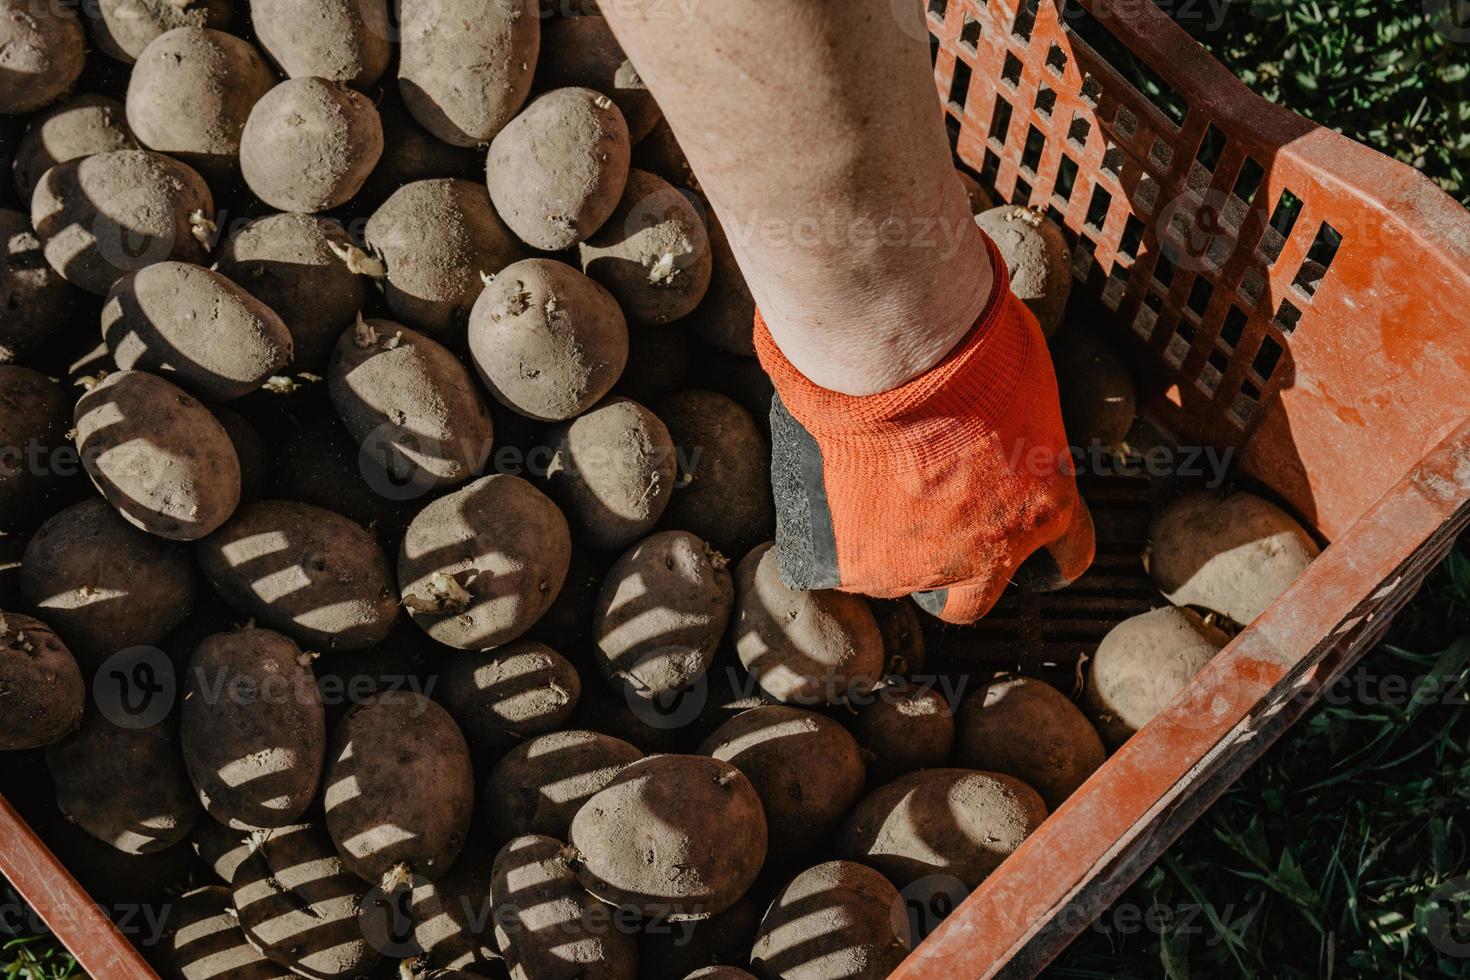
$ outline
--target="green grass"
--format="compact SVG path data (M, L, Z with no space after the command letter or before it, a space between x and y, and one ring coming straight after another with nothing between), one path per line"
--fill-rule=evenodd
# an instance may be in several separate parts
M66 980L80 975L73 957L50 936L32 936L5 938L7 934L0 928L0 980Z
M1448 16L1459 0L1155 0L1258 93L1420 169L1463 203L1470 203L1470 98L1470 14L1459 29ZM1426 12L1444 12L1446 16L1426 17Z

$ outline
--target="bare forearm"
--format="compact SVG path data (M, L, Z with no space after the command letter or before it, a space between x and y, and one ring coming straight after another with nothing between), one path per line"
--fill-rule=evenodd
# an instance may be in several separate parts
M880 0L853 0L842 4L809 0L729 0L684 7L661 0L605 0L602 10L666 115L726 231L772 334L792 363L818 385L853 395L892 389L932 366L962 337L981 309L992 282L986 255L952 166L933 87L919 5Z

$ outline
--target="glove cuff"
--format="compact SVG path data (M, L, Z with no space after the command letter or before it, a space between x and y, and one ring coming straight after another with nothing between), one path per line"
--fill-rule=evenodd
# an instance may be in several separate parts
M789 412L823 446L879 455L908 454L918 449L930 454L962 449L973 440L995 432L1011 405L1033 344L1043 342L1033 315L1011 292L1006 266L994 244L986 237L994 278L992 292L979 316L961 341L935 367L895 389L874 395L851 396L818 386L802 374L777 347L758 309L754 318L755 351Z

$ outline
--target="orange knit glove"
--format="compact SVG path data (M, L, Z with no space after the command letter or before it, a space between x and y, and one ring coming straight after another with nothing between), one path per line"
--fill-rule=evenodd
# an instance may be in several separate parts
M1094 539L1090 515L1078 494L1060 413L1056 381L1046 343L1035 318L1010 290L1005 264L992 244L990 248L996 291L967 336L935 368L898 388L878 395L853 397L816 386L786 360L757 312L755 327L756 350L777 391L772 410L773 484L777 506L777 559L784 581L797 589L835 588L880 597L913 594L922 607L949 622L969 623L989 612L1009 582L1036 589L1059 588L1080 576L1093 559Z

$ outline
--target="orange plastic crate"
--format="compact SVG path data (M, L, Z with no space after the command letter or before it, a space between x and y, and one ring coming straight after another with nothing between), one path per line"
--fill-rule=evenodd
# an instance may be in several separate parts
M1047 209L1074 237L1075 310L1095 308L1136 371L1144 416L1178 446L1216 446L1234 451L1240 475L1270 490L1331 544L1301 578L1211 663L1186 693L1120 750L910 956L895 975L905 980L1034 975L1065 947L1372 644L1470 519L1470 315L1470 215L1416 171L1253 95L1149 0L977 0L927 0L937 83L959 159L1006 199ZM92 975L108 980L156 976L10 806L0 798L0 868ZM971 635L976 650L1008 643L1015 657L1045 658L1150 603L1137 584L1136 556L1102 556L1094 574L1107 606L1066 592L1009 603ZM1126 490L1119 499L1092 500L1094 509L1147 518Z
M1075 312L1095 308L1139 380L1141 412L1177 446L1213 446L1234 451L1238 474L1275 494L1331 544L1300 579L1221 653L1176 702L1122 748L912 954L895 976L904 979L1035 975L1093 920L1376 639L1470 520L1470 317L1461 298L1470 284L1470 215L1420 173L1256 96L1149 0L927 0L937 82L957 155L1004 199L1048 210L1074 239ZM1012 612L1011 641L1032 658L1055 658L1066 637L1107 626L1065 592L1032 600ZM1100 522L1100 573L1119 575L1108 567Z

